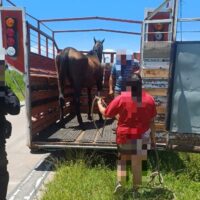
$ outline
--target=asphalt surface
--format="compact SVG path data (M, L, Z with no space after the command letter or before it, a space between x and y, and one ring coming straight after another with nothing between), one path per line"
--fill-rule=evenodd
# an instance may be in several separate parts
M28 129L27 122L26 111L24 103L21 103L21 110L19 115L15 116L7 115L6 117L12 124L12 133L11 137L7 141L7 148L6 146L7 151L9 164L8 165L8 169L10 177L8 188L8 194L7 192L8 199L13 200L32 199L30 198L26 198L26 196L34 196L30 193L33 192L33 187L35 192L41 183L43 178L44 180L47 175L47 172L50 166L43 160L49 155L48 153L38 154L31 154L29 149L27 145L27 139ZM29 194L20 194L20 192L23 193L23 191ZM29 186L29 189L26 187Z

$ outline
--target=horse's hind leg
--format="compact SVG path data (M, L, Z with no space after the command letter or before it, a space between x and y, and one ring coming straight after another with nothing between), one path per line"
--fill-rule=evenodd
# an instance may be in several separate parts
M88 120L92 120L91 113L92 99L91 92L91 88L87 88L88 96Z
M61 79L60 81L60 85L61 89L60 87L59 97L60 111L60 120L62 121L64 117L64 112L63 108L65 104L64 95L64 79Z
M56 67L58 75L58 85L59 97L60 113L60 120L62 121L64 117L64 114L63 107L65 103L64 96L64 82L65 78L64 69L62 68L62 64L60 60L60 56L58 55L56 58Z
M84 128L83 127L83 123L80 111L80 88L77 89L76 87L75 89L74 93L75 92L74 96L75 106L75 110L77 118L79 125L83 130Z

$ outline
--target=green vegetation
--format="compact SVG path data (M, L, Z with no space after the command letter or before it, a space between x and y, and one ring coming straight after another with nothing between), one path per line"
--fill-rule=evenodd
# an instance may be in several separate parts
M56 162L56 173L53 181L47 184L42 200L129 200L133 199L133 194L131 188L132 184L131 179L131 174L129 174L129 179L123 191L119 195L113 194L113 192L116 180L116 157L115 153L89 152L78 150L71 151L67 150L64 158ZM161 173L164 179L164 183L162 186L157 184L152 185L148 185L149 176L155 167L154 157L155 158L154 152L149 152L148 167L149 171L147 176L143 178L143 184L138 193L134 199L167 200L175 199L180 200L187 200L189 199L196 200L200 199L200 195L199 191L200 185L200 154L182 153L167 151L159 151ZM157 179L155 183L159 183Z
M24 95L22 94L25 94L25 84L23 79L23 75L22 75L19 73L13 70L6 70L5 77L6 83L12 90L17 96L20 100L21 101L25 100L24 99Z

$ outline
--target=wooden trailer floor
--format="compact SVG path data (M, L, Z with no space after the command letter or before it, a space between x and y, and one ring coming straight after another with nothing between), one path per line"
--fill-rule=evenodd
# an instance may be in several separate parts
M99 127L99 130L96 129L93 122L87 120L87 116L86 114L82 114L84 125L85 130L84 131L79 128L78 125L76 117L72 116L70 116L66 119L64 124L62 126L58 123L53 125L39 134L34 140L32 143L32 148L68 148L66 147L73 148L86 148L107 149L116 149L116 142L115 144L116 136L112 130L112 124L113 120L109 119L110 120L106 120L106 125L98 123L98 121L96 122L98 127ZM98 116L95 116L95 119L98 119ZM103 129L103 134L102 132Z

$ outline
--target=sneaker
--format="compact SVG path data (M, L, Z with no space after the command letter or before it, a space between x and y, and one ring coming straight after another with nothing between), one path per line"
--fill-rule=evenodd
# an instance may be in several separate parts
M116 194L118 193L122 190L122 186L120 182L118 182L113 193Z

